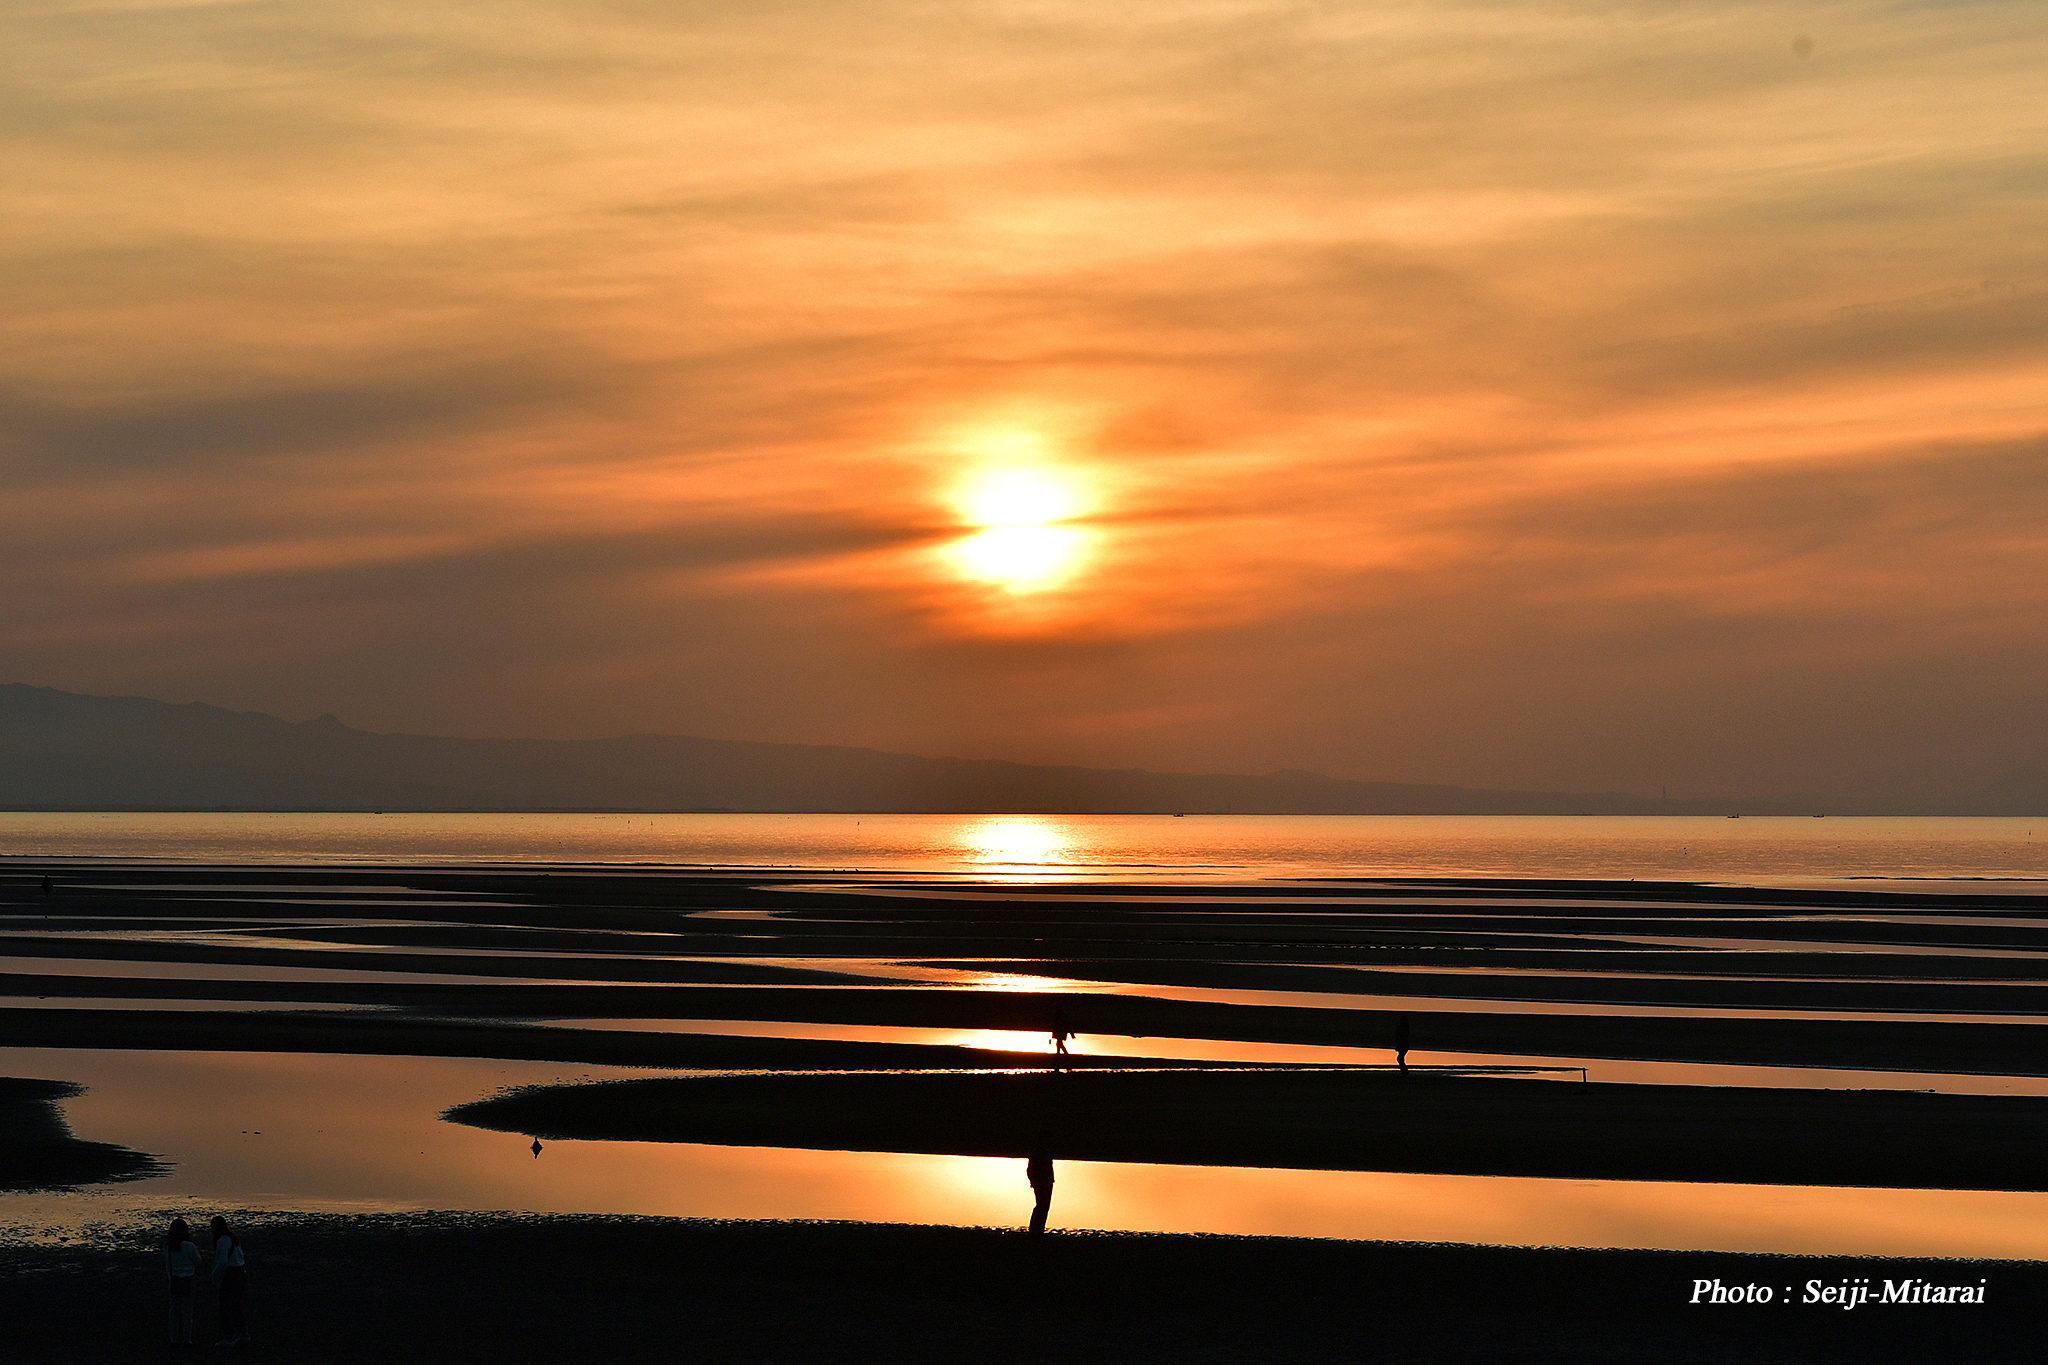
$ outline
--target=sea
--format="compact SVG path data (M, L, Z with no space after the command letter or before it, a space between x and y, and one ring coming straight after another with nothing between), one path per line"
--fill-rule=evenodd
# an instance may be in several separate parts
M2048 880L2048 817L1351 816L944 814L162 813L0 812L0 860L160 859L210 863L559 864L919 873L1012 880L1230 880L1305 877L1455 877L1646 880L1775 885L1852 881L1947 883L1962 891L1989 880L2021 894Z

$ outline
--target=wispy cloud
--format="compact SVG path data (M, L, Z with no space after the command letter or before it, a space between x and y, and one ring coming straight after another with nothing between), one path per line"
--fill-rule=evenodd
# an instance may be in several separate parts
M409 728L569 733L669 729L1071 760L1280 767L1503 784L1836 790L1964 783L2048 744L2034 715L2048 660L2040 598L2048 335L2048 115L2037 95L2048 24L2030 7L1984 4L1184 3L568 4L44 3L10 9L0 90L0 248L2 673L34 682L161 693ZM953 489L997 430L1026 433L1091 493L1086 570L1028 599L947 572Z

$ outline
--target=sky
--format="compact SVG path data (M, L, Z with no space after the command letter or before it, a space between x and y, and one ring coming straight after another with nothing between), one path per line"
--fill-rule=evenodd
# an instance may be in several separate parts
M252 1L11 0L0 35L0 680L347 721L377 731L570 737L659 732L1067 763L1655 794L1874 797L1962 791L2048 756L2048 8L2016 3L1265 3L1261 0Z

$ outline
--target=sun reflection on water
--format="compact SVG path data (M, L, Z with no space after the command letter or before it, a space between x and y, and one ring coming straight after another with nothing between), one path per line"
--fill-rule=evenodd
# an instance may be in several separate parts
M968 975L947 984L956 989L1039 994L1048 994L1045 978L1024 975L991 972Z
M1002 818L988 821L968 830L963 837L969 862L982 865L1039 867L1064 864L1072 860L1073 850L1063 830L1053 823L1025 818Z
M1053 1047L1050 1033L983 1029L973 1029L935 1031L934 1041L943 1044L1010 1053L1050 1053Z

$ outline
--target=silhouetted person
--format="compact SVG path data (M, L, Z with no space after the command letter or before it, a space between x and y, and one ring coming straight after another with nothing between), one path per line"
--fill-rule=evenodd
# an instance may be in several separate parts
M1409 1071L1407 1057L1410 1048L1411 1028L1408 1016L1402 1015L1397 1020L1394 1034L1398 1067L1405 1074Z
M1030 1235L1038 1236L1044 1233L1053 1192L1054 1172L1049 1132L1041 1132L1027 1160L1027 1179L1034 1192L1035 1204L1030 1223Z
M541 1141L536 1137L532 1143L531 1150L535 1159L537 1159L543 1149Z
M51 877L46 874L42 879L42 892L47 899L53 895L53 883Z
M169 1295L169 1340L172 1345L193 1345L194 1287L201 1254L192 1239L188 1224L180 1217L169 1225L166 1242Z
M1051 1035L1055 1046L1055 1067L1059 1067L1064 1059L1069 1057L1069 1040L1075 1036L1070 1027L1065 1006L1063 1004L1056 1007Z
M211 1277L217 1289L221 1337L217 1345L232 1345L249 1341L243 1310L243 1299L246 1287L246 1262L243 1249L224 1218L215 1216L209 1225L215 1248Z

